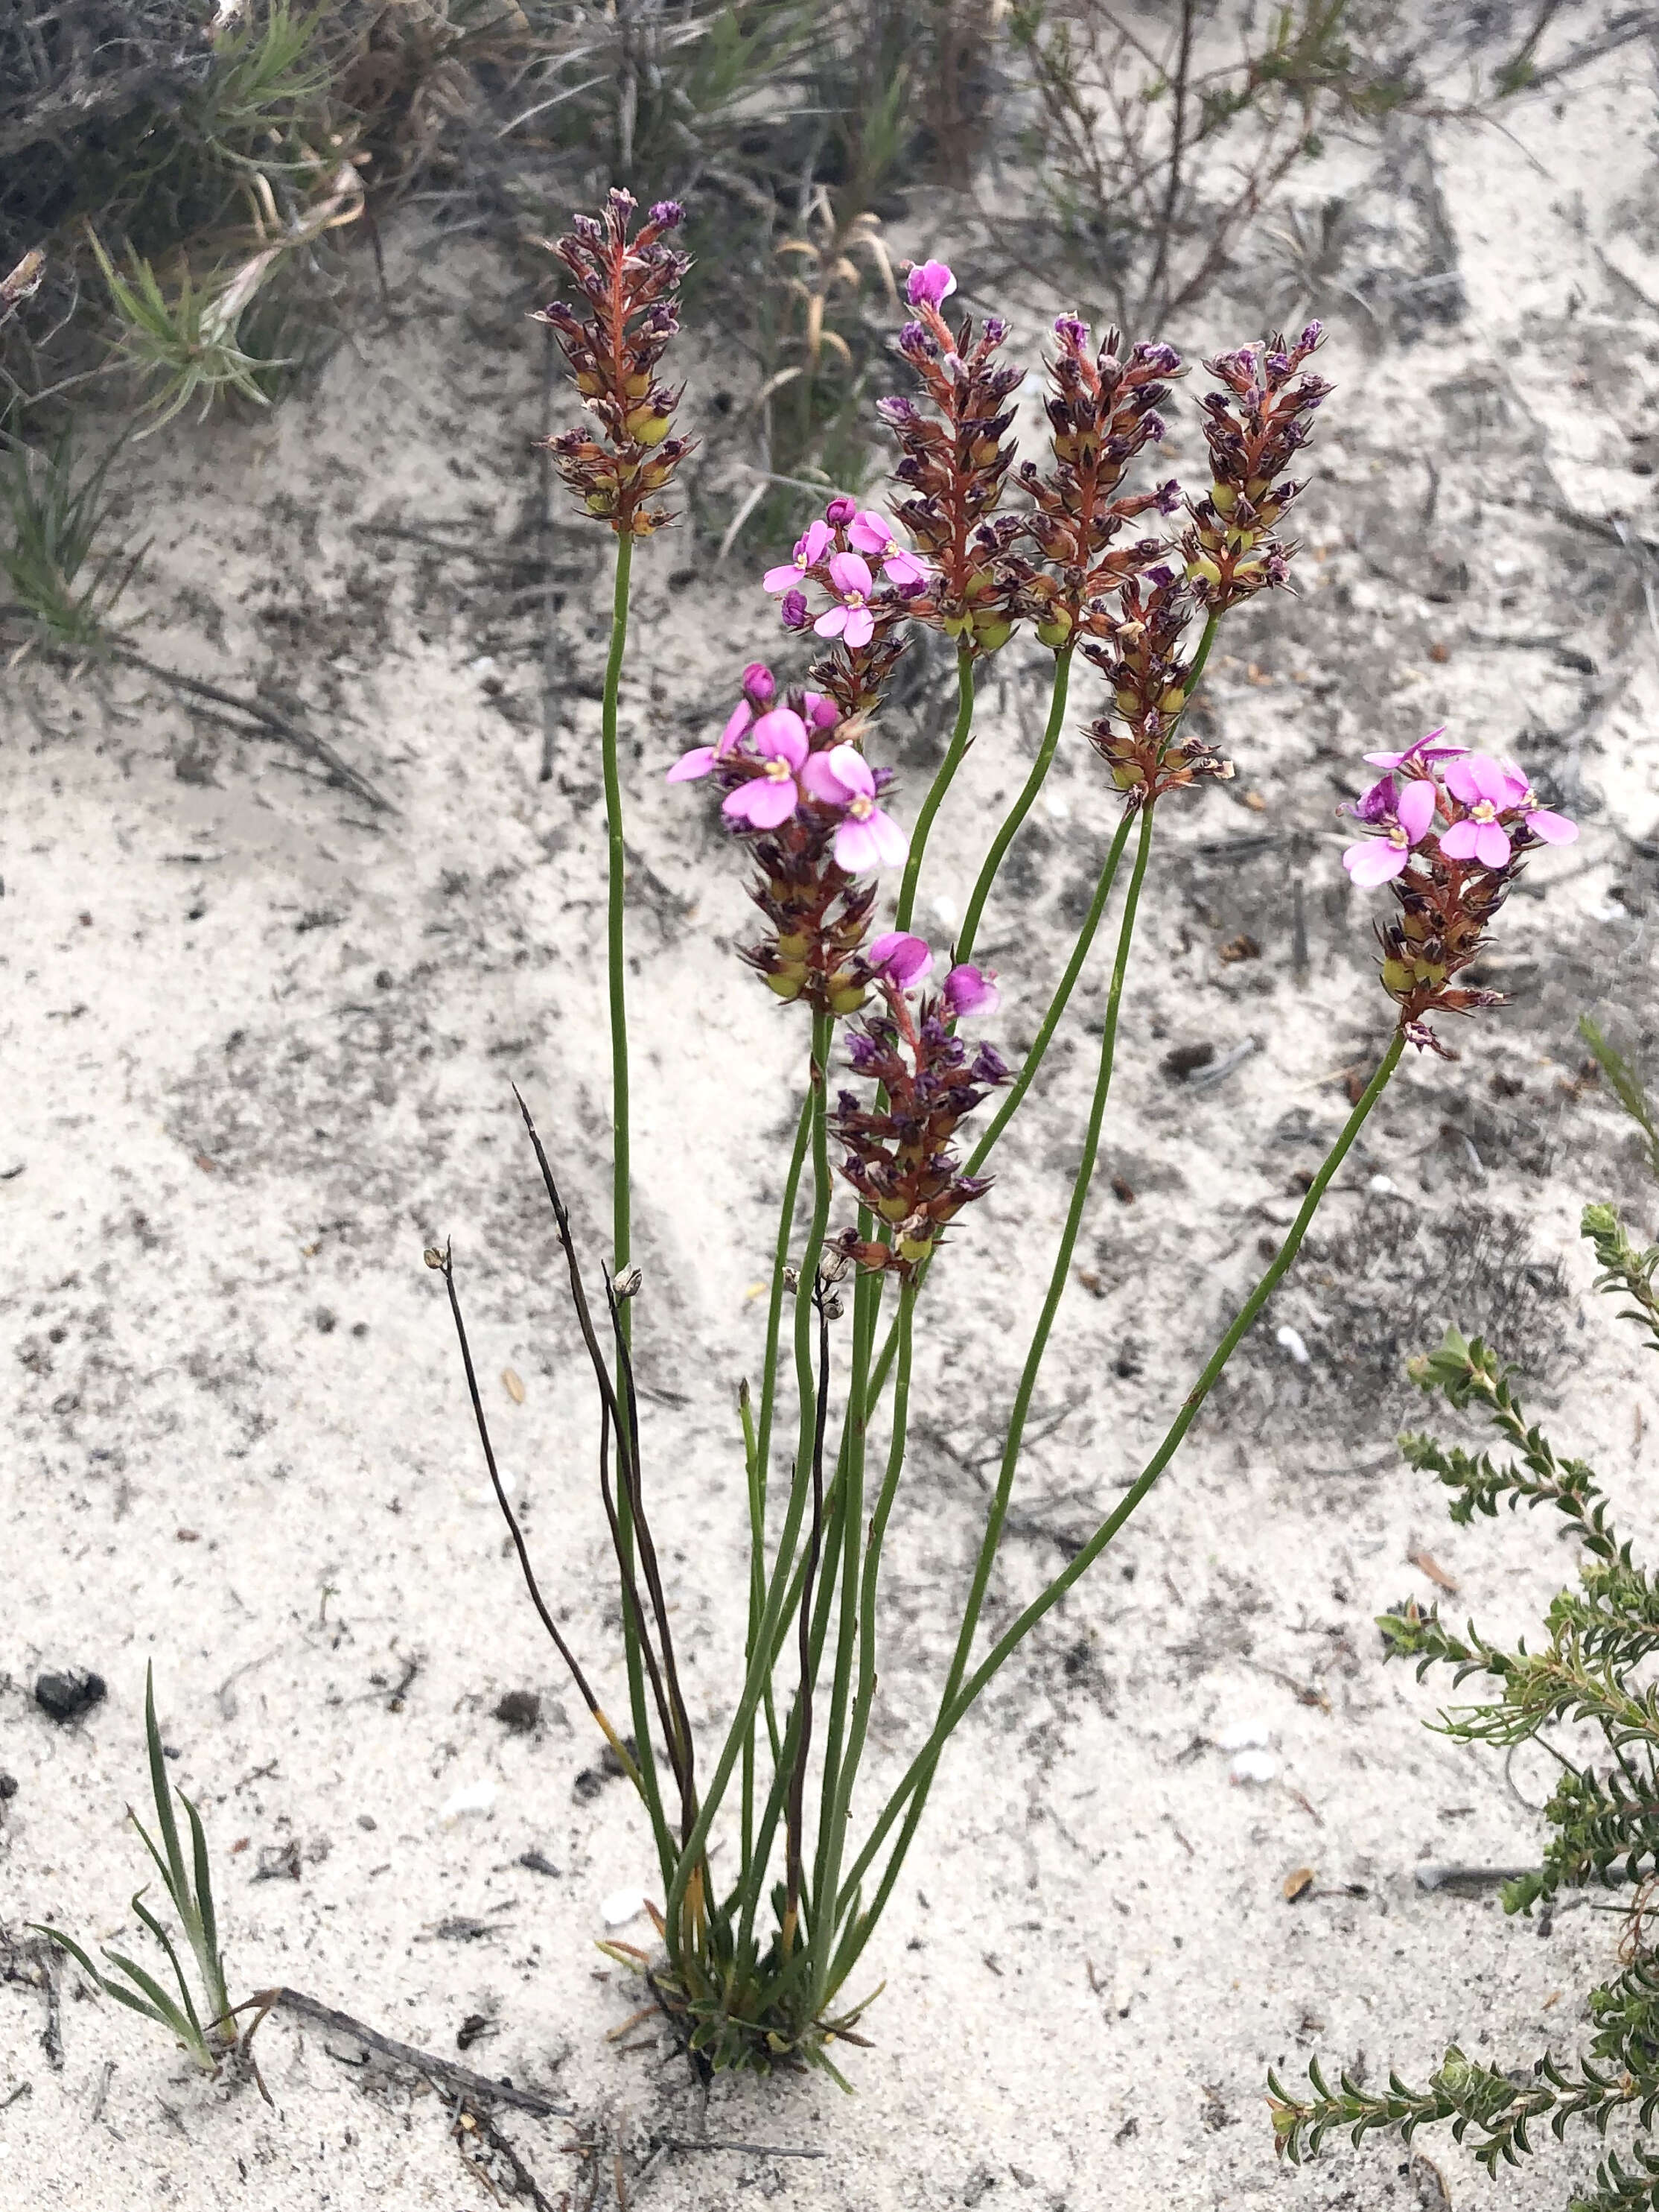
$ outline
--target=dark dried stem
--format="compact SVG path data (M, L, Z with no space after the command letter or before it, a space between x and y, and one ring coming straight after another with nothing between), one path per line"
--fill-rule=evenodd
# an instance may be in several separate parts
M788 1792L786 1860L787 1897L781 1944L781 1955L787 1965L793 1945L800 1898L805 1785L811 1744L813 1670L811 1630L814 1581L821 1553L823 1514L823 1444L828 1422L830 1371L829 1320L822 1282L811 1293L819 1322L819 1352L817 1385L811 1453L812 1515L799 1615L799 1727Z

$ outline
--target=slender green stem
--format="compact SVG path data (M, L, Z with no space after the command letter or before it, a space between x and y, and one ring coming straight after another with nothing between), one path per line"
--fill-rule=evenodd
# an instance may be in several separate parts
M626 644L633 537L625 533L617 537L612 618L602 704L602 756L608 847L607 945L612 1085L613 1190L613 1272L620 1275L629 1264L631 1244L630 1127L626 994L625 909L626 863L617 750L617 708L620 679ZM626 1304L623 1309L625 1335L631 1309Z
M691 1831L684 1841L664 1906L671 1950L678 1942L678 1923L690 1875L703 1855L708 1834L771 1674L776 1639L811 1483L811 1455L815 1402L811 1341L811 1286L817 1279L829 1213L830 1183L827 1143L827 1066L833 1027L831 1017L814 1016L812 1036L811 1146L814 1178L813 1212L796 1284L795 1360L801 1425L788 1502L755 1650L750 1655L744 1688Z
M746 1659L752 1659L765 1595L765 1521L785 1274L801 1174L811 1131L812 1092L810 1083L803 1103L781 1207L769 1300L757 1424L751 1437L746 1437L750 1517L750 1583ZM755 1760L752 1725L744 1747L742 1791L744 1857L746 1863L751 1834ZM765 1700L772 1753L775 1761L781 1749L769 1674Z
M898 1814L913 1796L925 1794L945 1742L1000 1668L1041 1620L1081 1577L1120 1531L1167 1468L1234 1352L1291 1265L1327 1189L1393 1075L1405 1040L1397 1030L1372 1078L1316 1176L1291 1227L1275 1256L1220 1340L1156 1451L1117 1504L1065 1568L1014 1621L939 1715L933 1732L890 1799L842 1887L836 1911L846 1911ZM869 1910L862 1915L838 1957L829 1994L833 1995L867 1941L894 1883L914 1823L908 1823Z
M946 754L917 814L900 890L895 927L900 932L910 929L921 864L933 821L970 744L975 697L974 657L964 646L957 649L958 707L956 722Z
M990 846L973 890L954 949L954 960L962 963L970 959L983 909L1007 851L1034 804L1053 763L1064 720L1073 644L1068 643L1056 653L1048 714L1042 743L1025 783Z
M1103 1034L1099 1066L1081 1157L1045 1297L1027 1354L1012 1409L998 1483L976 1561L956 1647L939 1703L940 1718L950 1710L966 1670L1006 1516L1030 1410L1053 1325L1068 1280L1073 1256L1090 1194L1114 1068L1119 1015L1140 892L1151 853L1155 808L1139 809L1140 827L1134 864L1121 924ZM902 1859L925 1808L930 1777L915 1791L896 1854Z
M812 2014L817 2016L830 1996L829 1976L836 1940L841 1868L854 1784L863 1753L878 1679L876 1611L881 1558L887 1525L896 1498L906 1454L916 1283L902 1286L896 1322L898 1346L891 1431L884 1477L871 1520L865 1549L859 1607L860 1643L858 1688L844 1756L840 1763L834 1800L829 1813L829 1842L817 1887L819 1906L813 1947Z
M864 1477L869 1410L868 1387L871 1358L885 1274L860 1272L854 1285L853 1352L843 1432L843 1517L840 1622L828 1727L825 1733L814 1894L820 1901L834 1898L838 1881L840 1850L836 1847L834 1812L842 1793L843 1749L861 1607L860 1556L863 1537ZM815 1984L828 1960L834 1917L819 1911L811 1931L811 1977Z

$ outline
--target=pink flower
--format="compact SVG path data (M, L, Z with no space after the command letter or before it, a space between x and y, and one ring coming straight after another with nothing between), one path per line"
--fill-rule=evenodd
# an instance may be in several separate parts
M844 527L853 521L858 512L856 501L846 495L838 495L830 501L825 509L824 521L834 528Z
M837 603L820 616L813 625L816 634L827 638L839 638L853 651L870 643L875 624L867 603L874 582L867 563L856 553L835 553L828 563L830 586L836 595Z
M762 772L729 793L723 803L722 812L734 823L761 830L777 828L794 812L802 795L796 776L809 757L805 723L790 708L775 708L761 717L753 728L754 745L764 763Z
M1453 761L1445 769L1446 789L1468 809L1467 815L1442 833L1440 850L1449 859L1474 861L1491 872L1504 868L1511 857L1511 841L1498 819L1501 812L1514 810L1528 791L1525 784L1490 756L1477 753Z
M912 307L925 305L937 309L943 300L957 289L956 279L949 266L941 261L931 259L910 270L906 285L906 299Z
M776 695L776 682L768 665L757 662L746 665L740 678L744 696L726 722L718 742L714 747L698 747L688 751L666 772L666 780L677 782L700 779L732 754L755 721L757 711L769 707Z
M813 799L844 808L843 818L834 834L834 856L837 865L851 875L904 862L908 843L900 826L877 804L875 780L869 765L854 745L846 743L811 756L802 773L802 781Z
M872 941L865 955L872 969L890 978L902 990L909 990L931 970L934 957L926 941L909 933L889 933Z
M763 579L763 588L769 592L783 593L792 591L811 568L821 562L834 547L834 534L823 520L815 520L795 544L792 562L775 566L766 572Z
M885 580L901 587L920 585L926 580L928 572L926 563L900 544L891 525L884 517L872 511L856 512L848 529L848 544L858 552L881 560Z
M1364 888L1375 887L1397 876L1406 868L1412 849L1428 832L1435 818L1437 799L1436 785L1425 778L1407 783L1395 802L1394 817L1382 836L1355 843L1344 852L1341 861L1355 884Z
M1521 769L1511 761L1502 763L1513 783L1520 787L1519 795L1513 803L1522 811L1528 831L1545 843L1562 844L1576 841L1578 826L1567 817L1539 806L1534 795Z
M825 695L807 690L802 696L805 720L813 730L822 732L833 727L841 718L839 709L835 702Z
M959 1018L994 1012L1000 1001L994 975L970 963L958 963L949 971L943 987L944 996L953 1017Z
M1405 752L1369 752L1363 757L1367 763L1388 771L1406 768L1413 774L1421 774L1432 762L1460 757L1468 750L1459 745L1436 742L1445 735L1443 726L1428 733Z

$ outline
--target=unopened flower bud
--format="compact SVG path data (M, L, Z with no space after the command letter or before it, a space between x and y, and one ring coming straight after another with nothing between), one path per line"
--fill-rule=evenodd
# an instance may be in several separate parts
M837 495L830 501L825 508L824 520L833 528L844 528L854 520L859 511L857 501L846 495Z
M642 1272L638 1266L631 1266L616 1277L613 1285L614 1295L618 1303L627 1302L637 1295L642 1285Z

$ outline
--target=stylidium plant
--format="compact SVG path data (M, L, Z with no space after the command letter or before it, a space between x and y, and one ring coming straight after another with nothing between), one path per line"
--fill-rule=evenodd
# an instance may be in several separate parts
M1093 1191L1143 891L1162 809L1232 768L1188 728L1188 712L1219 625L1233 606L1288 581L1295 549L1277 533L1302 487L1290 477L1329 386L1308 368L1320 326L1218 356L1202 408L1212 468L1202 487L1133 483L1183 366L1171 348L1059 319L1048 369L1048 459L1015 465L1006 322L945 319L956 279L939 261L910 270L896 366L910 385L881 404L900 452L890 514L836 496L759 583L810 661L793 674L749 660L719 736L660 767L672 783L708 786L760 921L741 956L801 1029L801 1088L772 1254L763 1357L739 1394L748 1550L744 1673L711 1707L684 1696L645 1478L646 1444L627 1316L642 1284L629 1263L623 865L614 726L632 541L665 520L648 502L685 447L667 434L674 396L655 381L683 262L661 240L678 210L658 209L630 240L631 202L619 193L558 249L589 304L549 311L602 437L572 433L554 449L582 507L617 534L617 592L604 736L610 850L615 1244L592 1292L554 1169L526 1112L600 1406L598 1476L618 1575L630 1740L626 1742L541 1595L505 1490L495 1484L538 1613L641 1800L659 1855L658 1955L618 1943L699 2062L714 2068L836 2067L833 2046L860 2040L860 1970L921 1823L939 1758L990 1680L1111 1542L1166 1469L1230 1358L1271 1295L1407 1044L1441 1050L1431 1021L1496 1003L1459 982L1528 852L1571 833L1511 769L1432 738L1397 757L1352 809L1364 833L1346 857L1357 881L1389 888L1400 910L1379 932L1394 1033L1286 1237L1133 1480L1102 1470L1116 1504L1066 1565L994 1641L980 1635L1018 1474L1028 1418ZM1001 1461L928 1729L884 1801L867 1805L859 1785L880 1685L881 1572L890 1520L904 1482L917 1343L933 1271L982 1237L997 1196L988 1173L1071 1007L1125 864L1111 963L1085 1010L1101 1041L1078 1170L1055 1249L1029 1259L1047 1285L1008 1411ZM973 956L983 915L1063 736L1077 647L1102 680L1088 704L1102 857L1090 908L1017 1071L996 1048L1000 994L1037 988L1036 976L995 979ZM976 669L1025 622L1054 657L1045 733L1012 806L994 830L955 945L937 956L913 927L929 834L971 741ZM919 624L939 629L957 647L957 720L943 761L925 791L905 791L882 759L880 708L892 672ZM495 1467L449 1257L439 1251L487 1463Z

